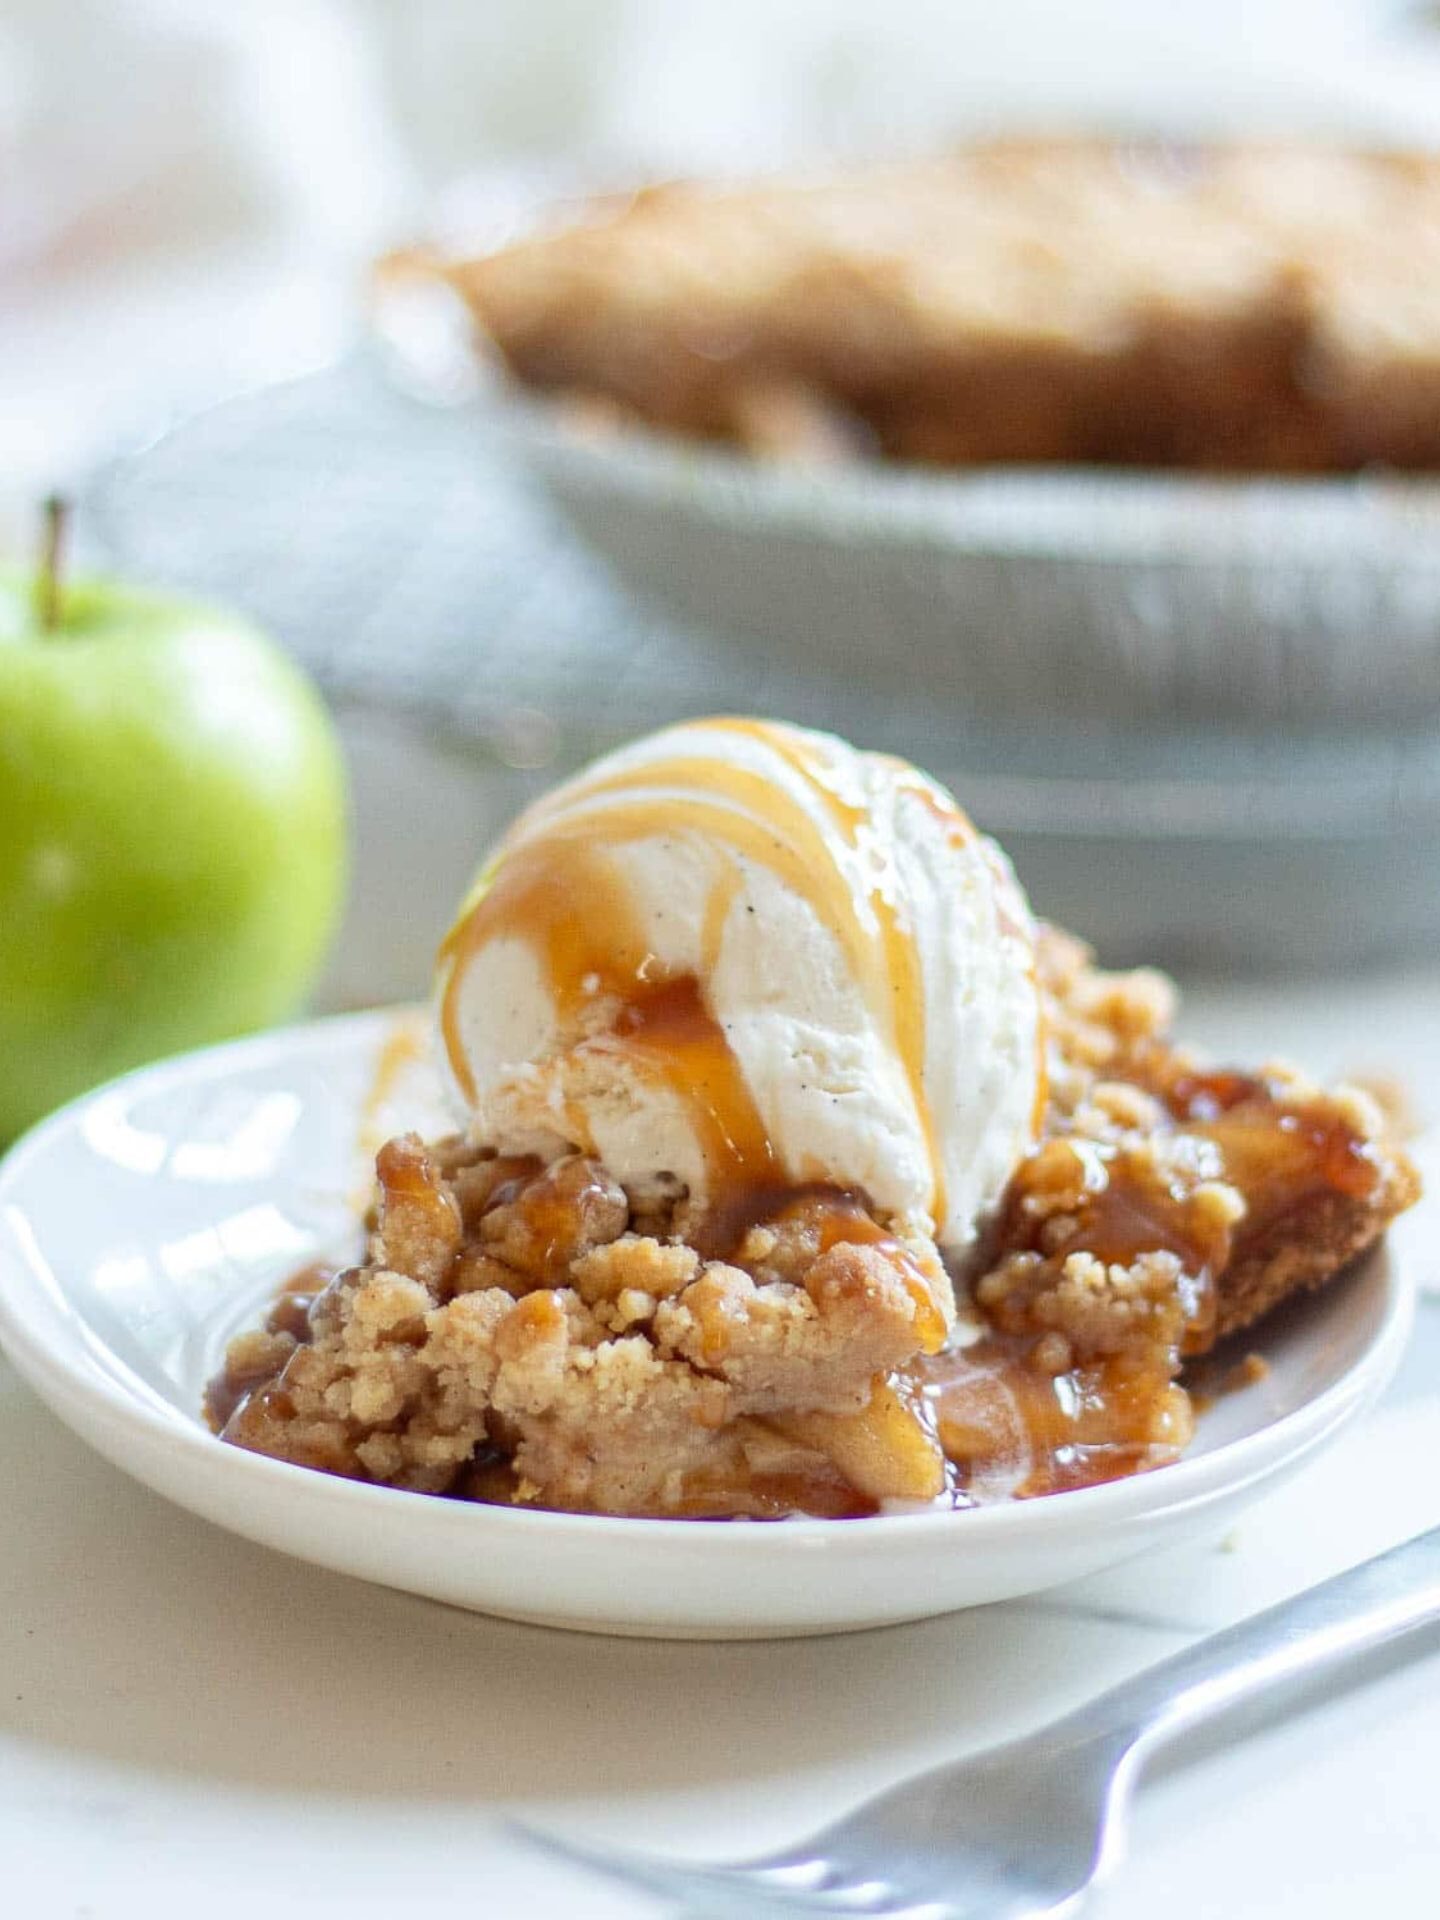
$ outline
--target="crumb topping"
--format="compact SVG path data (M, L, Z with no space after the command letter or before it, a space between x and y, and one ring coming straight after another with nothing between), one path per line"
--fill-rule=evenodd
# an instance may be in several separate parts
M301 1465L423 1492L588 1511L685 1516L865 1515L885 1503L970 1502L1077 1486L1174 1460L1192 1431L1181 1366L1291 1293L1329 1279L1418 1194L1418 1181L1373 1097L1357 1089L1325 1090L1281 1065L1253 1074L1208 1071L1168 1038L1175 992L1157 973L1104 974L1070 937L1045 929L1038 953L1048 1032L1049 1103L1040 1140L1021 1163L961 1282L960 1307L935 1245L914 1221L878 1219L861 1195L814 1187L760 1197L724 1243L673 1180L629 1192L590 1156L502 1158L462 1138L396 1137L381 1147L366 1255L360 1266L292 1283L261 1327L233 1341L209 1413L226 1440Z
M825 1243L829 1210L816 1199L746 1233L733 1259L704 1259L692 1245L633 1230L631 1200L594 1160L571 1154L547 1165L501 1161L455 1137L429 1148L412 1135L387 1142L378 1159L379 1197L365 1265L337 1274L309 1307L308 1339L271 1331L240 1336L228 1358L232 1377L253 1384L223 1427L227 1438L262 1452L422 1491L446 1491L478 1450L502 1451L514 1476L514 1498L606 1511L637 1511L687 1501L693 1480L748 1482L750 1456L791 1459L786 1472L830 1471L812 1449L753 1423L783 1413L861 1417L887 1375L944 1341L955 1315L951 1286L933 1248L916 1253L883 1233L868 1244ZM643 1216L652 1227L664 1224L652 1193ZM747 1490L733 1505L764 1504Z

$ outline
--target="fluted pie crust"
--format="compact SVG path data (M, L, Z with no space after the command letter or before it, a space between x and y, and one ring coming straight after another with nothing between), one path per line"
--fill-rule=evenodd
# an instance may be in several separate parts
M1070 937L1046 929L1039 950L1048 1039L1048 1106L1041 1134L962 1273L953 1279L917 1223L877 1218L862 1195L815 1187L754 1196L742 1215L703 1214L672 1181L628 1193L592 1159L502 1159L455 1136L428 1144L405 1135L382 1147L365 1259L356 1268L297 1276L260 1329L237 1338L209 1397L209 1416L226 1441L308 1467L432 1494L581 1511L672 1517L859 1516L918 1502L961 1505L1054 1492L1162 1465L1179 1456L1193 1428L1183 1366L1294 1293L1332 1278L1418 1196L1418 1178L1374 1101L1356 1089L1325 1090L1280 1067L1253 1075L1205 1070L1170 1039L1174 991L1157 973L1104 974Z

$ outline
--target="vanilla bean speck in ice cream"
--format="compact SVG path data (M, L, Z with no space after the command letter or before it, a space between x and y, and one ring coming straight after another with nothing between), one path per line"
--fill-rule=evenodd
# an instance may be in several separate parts
M743 719L713 719L667 728L599 761L523 814L485 866L442 950L437 989L443 1060L473 1137L506 1153L588 1152L629 1187L670 1175L709 1207L812 1182L859 1191L877 1211L933 1236L950 1255L965 1251L1034 1137L1043 1092L1033 929L1027 904L1002 853L975 830L949 792L906 763L797 726Z

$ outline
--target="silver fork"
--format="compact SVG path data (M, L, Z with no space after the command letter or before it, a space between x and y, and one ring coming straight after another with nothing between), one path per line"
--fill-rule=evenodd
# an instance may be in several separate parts
M527 1837L556 1854L679 1904L684 1912L714 1920L796 1920L796 1916L881 1915L910 1920L1058 1920L1077 1911L1088 1891L1120 1862L1131 1795L1148 1761L1213 1718L1296 1696L1378 1650L1418 1636L1440 1623L1440 1533L1440 1527L1162 1661L1039 1732L914 1779L866 1803L804 1844L734 1866L673 1863L572 1842L525 1827Z

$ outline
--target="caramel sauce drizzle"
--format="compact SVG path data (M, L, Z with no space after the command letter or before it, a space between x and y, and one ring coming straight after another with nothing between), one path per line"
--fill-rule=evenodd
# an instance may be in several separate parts
M931 1213L938 1229L943 1220L946 1204L944 1165L925 1085L926 1028L924 979L920 955L890 844L875 829L872 809L863 793L847 792L841 768L825 763L805 739L760 721L719 720L710 724L761 739L810 785L820 798L849 853L847 880L851 902L863 901L868 909L867 957L881 969L878 981L863 974L872 1010L886 1018L924 1135L932 1176ZM886 756L900 788L919 797L958 845L974 841L974 829L958 808L945 807L933 786L905 762Z
M775 1178L776 1158L727 1042L694 981L685 993L661 973L623 897L623 879L606 854L624 844L688 830L776 874L836 937L875 1017L891 1036L927 1139L937 1224L945 1205L943 1167L925 1088L925 1001L920 957L891 852L877 832L864 794L847 791L842 776L786 730L757 720L719 719L699 724L760 740L804 779L836 831L828 833L794 795L757 771L700 755L681 755L596 777L557 801L543 800L522 818L440 951L451 966L441 1002L441 1029L454 1073L467 1098L476 1097L459 1030L459 987L468 957L494 937L519 934L539 954L559 1018L573 1018L602 994L619 1005L614 1036L687 1099L697 1119L717 1187L765 1187ZM703 933L702 971L713 968L741 876L732 865L711 892ZM917 772L896 761L897 774L960 842L974 840L971 823ZM571 818L566 811L577 803L602 803ZM643 788L672 788L664 797L646 797Z
M441 1004L441 1027L452 1068L469 1099L476 1092L461 1045L457 991L465 956L496 936L519 933L539 958L560 1021L581 1020L590 1009L609 1014L609 1032L597 1031L597 1044L617 1043L657 1081L671 1088L687 1105L716 1185L722 1189L760 1186L778 1179L778 1165L766 1130L724 1031L706 1006L694 976L670 976L660 967L629 907L622 876L607 855L607 839L589 823L562 823L541 841L520 845L500 863L492 881L441 949L454 960ZM717 944L724 913L738 885L738 874L712 896L704 940ZM593 1149L577 1114L566 1116L584 1147ZM616 822L606 821L616 843L631 836Z
M1109 1264L1127 1264L1150 1250L1171 1250L1179 1260L1185 1320L1174 1361L1211 1351L1218 1310L1217 1280L1287 1219L1300 1218L1333 1195L1360 1201L1372 1195L1381 1176L1376 1148L1335 1113L1285 1106L1286 1093L1260 1076L1221 1071L1184 1073L1157 1090L1177 1128L1214 1146L1218 1157L1213 1175L1241 1191L1247 1211L1234 1225L1201 1226L1182 1191L1138 1177L1126 1156L1096 1151L1096 1176L1076 1202L1072 1234L1045 1248L1052 1261L1081 1248ZM1034 1332L1013 1333L992 1327L975 1345L919 1360L912 1367L929 1420L962 1487L972 1462L1013 1461L1016 1497L1029 1497L1121 1477L1177 1456L1189 1438L1191 1399L1161 1355L1102 1357L1049 1376L1028 1363ZM1030 1243L1016 1193L1000 1225L1001 1244L1014 1249Z
M1222 1154L1226 1177L1247 1193L1248 1208L1241 1237L1271 1224L1278 1216L1322 1191L1333 1190L1353 1199L1369 1198L1381 1179L1376 1144L1361 1137L1338 1115L1284 1109L1284 1094L1260 1076L1221 1071L1181 1075L1164 1090L1163 1098L1171 1114L1186 1131L1211 1140Z
M1136 1369L1115 1358L1078 1366L1052 1378L1037 1371L1024 1357L1027 1342L993 1333L973 1347L918 1360L912 1367L923 1415L948 1459L951 1504L968 1505L974 1496L1030 1498L1118 1479L1178 1458L1191 1435L1189 1396L1161 1372ZM997 1470L1009 1486L993 1485Z
M916 1308L916 1326L922 1353L938 1353L950 1330L938 1306L932 1281L916 1255L876 1220L864 1193L819 1182L796 1185L777 1180L769 1185L734 1189L710 1206L692 1236L692 1242L706 1259L729 1260L737 1258L752 1227L799 1225L809 1230L818 1259L840 1244L873 1246L882 1250L900 1275Z
M401 1016L386 1034L376 1064L372 1081L363 1105L357 1135L358 1150L368 1159L373 1159L388 1138L390 1130L385 1124L387 1108L405 1074L426 1057L429 1040L428 1022L418 1010Z
M698 981L689 975L663 981L630 997L617 1018L615 1030L631 1056L645 1062L656 1075L684 1097L700 1133L707 1163L720 1191L752 1191L778 1178L779 1169L773 1146L723 1030L705 1006Z

